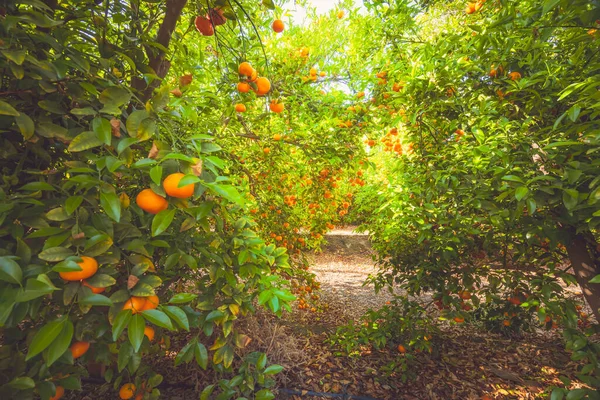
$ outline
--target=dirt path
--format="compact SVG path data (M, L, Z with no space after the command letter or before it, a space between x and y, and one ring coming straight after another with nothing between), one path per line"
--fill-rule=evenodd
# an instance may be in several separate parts
M399 357L396 352L388 350L367 350L357 359L339 355L325 340L339 326L359 317L370 308L377 309L392 297L387 291L375 294L372 286L363 286L365 279L376 271L367 234L357 234L350 228L333 230L327 236L328 243L321 252L311 255L311 269L321 284L321 300L329 307L315 315L298 310L278 321L272 321L279 326L281 336L276 340L286 347L281 349L271 346L270 350L276 361L286 366L286 372L279 386L304 391L343 393L375 399L481 399L484 394L494 399L525 399L544 398L543 390L550 385L560 385L559 374L572 376L575 368L564 348L558 332L522 336L519 340L476 330L473 326L443 326L440 337L434 339L435 350L431 355L419 354L411 367L414 377L404 384L396 372L388 376L378 371ZM319 399L324 397L287 395L281 392L277 399ZM293 347L301 351L297 352L285 353Z

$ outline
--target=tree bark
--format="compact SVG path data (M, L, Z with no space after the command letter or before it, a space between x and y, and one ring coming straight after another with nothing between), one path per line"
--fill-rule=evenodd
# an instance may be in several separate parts
M149 60L148 65L160 79L152 81L148 86L143 78L134 77L132 81L133 88L141 91L141 99L145 102L150 98L154 89L159 86L160 82L165 77L169 70L171 65L169 61L165 59L165 52L152 46L146 46L146 53ZM165 16L157 33L156 42L168 49L173 32L184 8L188 0L167 0L165 7Z
M588 283L591 279L600 273L600 269L592 256L585 235L574 233L566 247L575 275L576 279L582 290L584 296L590 306L597 321L600 321L600 284Z

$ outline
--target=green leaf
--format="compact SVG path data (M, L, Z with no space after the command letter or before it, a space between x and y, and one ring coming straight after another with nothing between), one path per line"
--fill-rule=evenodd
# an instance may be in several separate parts
M16 284L20 285L22 280L22 272L21 268L18 263L11 258L4 256L0 257L0 280L7 282Z
M112 86L102 91L99 97L99 101L103 104L113 107L118 107L130 101L131 95L129 91L122 87Z
M160 186L162 178L163 170L162 166L158 165L157 165L150 169L149 174L153 182L158 186Z
M24 139L27 140L31 138L34 135L35 127L33 120L27 115L22 113L17 116L15 116L15 120Z
M0 115L17 116L21 115L18 111L9 104L1 100L0 101Z
M94 306L112 306L113 302L107 297L103 295L99 294L92 294L88 296L81 299L79 300L80 304Z
M180 304L187 303L193 300L198 296L197 294L185 293L178 293L173 296L168 302L168 303L175 304Z
M564 397L564 393L563 389L559 388L555 388L552 392L551 395L550 400L562 400Z
M267 389L263 389L258 392L257 392L255 396L255 400L271 400L275 398L274 394L269 390Z
M28 377L17 377L10 381L7 385L9 387L16 390L27 390L34 389L35 387L35 382L32 378Z
M70 110L71 114L81 116L85 116L94 115L96 114L96 110L90 107L86 107L82 108L74 108Z
M542 11L542 15L545 14L551 10L555 7L560 3L560 0L545 0L543 4Z
M121 310L117 315L113 321L112 332L113 341L117 341L117 340L121 335L123 331L128 325L132 317L132 314L130 310Z
M162 309L171 319L175 321L178 326L187 331L189 331L189 323L188 318L185 312L181 309L177 307L173 306L164 306Z
M573 389L568 392L568 393L566 397L566 400L579 400L585 397L587 393L587 389Z
M164 312L157 310L147 310L142 312L142 314L146 320L158 326L169 329L169 330L173 330L172 322L169 318Z
M73 251L69 249L62 247L53 247L48 249L47 249L38 254L38 258L43 259L41 260L52 262L61 261L72 255L73 255Z
M269 375L274 375L280 373L282 370L283 372L284 367L280 365L275 364L268 367L264 370L264 374Z
M194 349L194 353L195 359L198 365L204 370L206 370L208 365L208 355L206 347L203 344L198 342L195 347Z
M515 192L515 197L517 201L520 201L528 194L529 190L526 186L521 186L517 188Z
M51 271L60 272L67 272L82 271L82 268L78 265L76 261L71 259L73 257L70 257L65 260L60 262L53 267Z
M63 323L63 328L60 333L48 348L47 353L46 360L48 368L63 355L68 349L71 343L74 331L73 323L68 319L64 325Z
M38 182L31 182L26 184L22 186L19 190L36 191L40 190L45 191L55 191L54 187L45 182L40 181Z
M153 219L151 228L153 237L159 235L163 232L169 227L173 220L175 215L175 210L167 210L162 211L155 215Z
M1 52L7 59L11 61L17 65L22 65L25 59L27 53L26 50L22 49L18 50L17 49L13 49L11 50L2 50Z
M224 314L222 311L218 310L214 310L208 314L205 320L207 322L211 322L217 319L223 318Z
M121 203L116 193L112 192L102 192L100 195L100 204L110 218L117 222L120 222L121 212Z
M600 283L600 275L597 275L588 282L592 283L596 283L594 284Z
M129 342L123 342L120 347L118 357L118 371L121 372L127 365L132 356L133 356L134 352L133 348Z
M513 182L524 183L524 182L520 177L513 175L507 175L502 177L502 180L513 181Z
M215 388L215 386L216 385L212 384L203 389L203 390L200 395L200 400L209 400L210 397Z
M150 114L145 110L136 110L131 113L127 119L126 124L126 128L128 133L131 137L138 138L138 130L142 122L150 117Z
M62 318L50 322L45 325L35 334L29 347L27 355L25 359L26 361L34 357L40 353L48 347L56 338L61 332L63 328L66 323L66 318L62 317Z
M129 340L133 347L135 353L137 353L139 350L143 341L144 335L145 323L144 318L139 314L135 314L132 318L128 326L128 336Z
M194 345L198 341L194 338L184 346L175 358L175 364L173 365L177 366L183 362L188 363L194 358L195 347Z
M110 122L107 118L95 117L92 122L92 129L95 134L100 141L107 145L111 145L112 130Z
M578 202L578 193L576 190L572 189L565 189L562 194L562 196L563 202L565 206L569 211L574 209L576 206Z
M68 151L73 152L78 152L82 151L102 145L103 143L97 136L95 132L91 131L85 131L74 138L69 145Z
M241 206L245 205L245 199L238 191L234 186L228 185L222 185L211 183L209 184L204 184L215 193L220 196L224 198Z
M83 196L71 196L65 201L65 205L64 207L67 214L70 215L80 206L83 200Z

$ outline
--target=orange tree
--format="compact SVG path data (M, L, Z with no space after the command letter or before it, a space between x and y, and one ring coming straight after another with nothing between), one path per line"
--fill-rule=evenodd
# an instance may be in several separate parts
M367 142L374 167L368 174L372 183L357 195L357 212L368 216L364 227L370 232L380 256L381 272L372 280L378 288L401 286L410 296L432 291L434 301L425 305L401 297L372 318L386 316L388 329L361 330L361 340L410 344L408 351L431 348L429 336L433 305L440 309L442 319L460 323L480 320L496 330L507 331L532 324L563 329L567 348L582 366L577 378L592 387L600 387L599 346L589 338L599 330L565 290L565 286L578 285L596 321L600 315L599 256L597 239L599 178L597 169L598 131L597 89L600 10L597 1L521 1L513 2L428 2L392 5L375 0L366 4L371 15L377 15L383 22L369 21L373 34L383 40L362 89L389 113L381 113ZM597 397L594 390L576 389L567 398ZM552 399L562 398L567 390L555 387Z
M243 395L261 399L275 398L269 388L281 367L268 364L265 354L242 352L249 339L235 330L236 319L254 311L256 303L280 314L294 298L281 278L294 276L282 241L265 242L260 235L268 230L249 218L250 203L238 173L248 171L233 149L238 143L225 137L232 132L223 118L232 114L235 87L240 78L237 69L242 58L260 58L259 26L274 16L265 6L235 2L206 3L171 0L163 2L88 1L84 2L27 1L7 2L0 9L0 94L0 125L3 135L1 198L0 317L3 341L0 393L5 397L61 398L66 390L79 389L81 375L102 373L123 398L158 398L161 379L143 360L146 355L159 353L169 346L169 331L192 331L191 340L175 356L175 364L194 362L204 369L210 366L224 378L204 390L200 398L208 398L213 392L223 399ZM319 157L314 165L329 165ZM242 40L242 53L234 46Z

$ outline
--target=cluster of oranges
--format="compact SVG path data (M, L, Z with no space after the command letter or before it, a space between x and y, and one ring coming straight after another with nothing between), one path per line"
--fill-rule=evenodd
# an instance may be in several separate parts
M497 66L496 68L493 64L490 69L489 76L491 78L500 78L504 73L504 69L502 65ZM520 72L516 71L511 71L507 76L510 80L515 81L519 80L522 76ZM501 96L498 97L503 97L503 95Z
M312 82L317 81L318 77L322 77L322 78L326 76L326 72L322 71L318 72L316 68L312 67L309 71L309 75L307 76L303 76L302 79L303 82L307 82L309 80L314 81Z
M310 279L306 285L299 285L296 281L292 281L292 292L297 296L298 300L298 308L301 310L309 310L314 313L318 310L314 305L310 304L311 299L313 302L319 300L319 295L313 292L320 289L320 283L314 280L315 279Z
M136 204L143 210L151 214L156 214L168 208L168 201L163 197L155 193L150 187L141 191L136 197ZM193 195L195 187L193 183L178 187L181 180L185 175L182 173L173 173L166 177L162 184L166 194L171 197L184 199L189 198Z
M238 67L238 71L240 78L240 80L237 85L237 90L241 93L247 93L252 91L259 96L263 96L267 94L271 91L271 82L265 77L259 77L257 70L252 67L250 63L246 62L242 62ZM270 102L270 108L272 112L281 113L284 109L284 104L276 99ZM246 112L247 108L242 102L235 105L235 111L239 113Z

